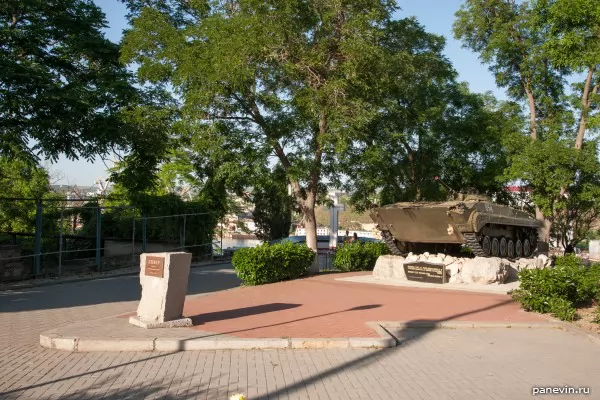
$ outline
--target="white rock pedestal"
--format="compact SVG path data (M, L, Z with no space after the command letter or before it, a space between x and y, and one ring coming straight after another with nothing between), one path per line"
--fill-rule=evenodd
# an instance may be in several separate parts
M165 253L142 253L140 259L140 281L142 288L142 293L136 316L129 319L131 324L147 329L156 328L187 327L192 326L191 318L183 318L183 309L187 290L192 254L183 252L167 252Z
M589 243L589 258L592 260L600 260L600 240L590 240Z
M552 263L551 259L544 255L539 255L535 258L521 259L512 261L495 257L456 258L448 255L440 254L435 255L427 253L417 255L409 253L406 258L401 256L385 255L379 257L373 270L373 277L381 280L392 279L408 280L404 268L404 263L424 262L435 265L444 266L446 273L447 283L457 283L487 285L494 284L504 284L508 280L514 280L518 278L518 272L524 269L537 269L550 268Z

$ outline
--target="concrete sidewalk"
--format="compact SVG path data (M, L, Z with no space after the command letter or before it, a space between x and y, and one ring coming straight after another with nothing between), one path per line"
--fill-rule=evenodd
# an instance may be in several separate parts
M507 295L372 285L343 281L338 278L364 276L360 273L326 275L254 287L242 287L202 296L187 296L183 314L194 322L193 328L153 329L146 330L129 324L128 319L134 312L93 321L86 321L45 332L39 337L43 347L73 351L162 351L173 350L287 348L380 348L396 346L397 340L385 326L402 326L411 328L430 329L442 327L539 327L550 328L559 326L537 314L525 312Z

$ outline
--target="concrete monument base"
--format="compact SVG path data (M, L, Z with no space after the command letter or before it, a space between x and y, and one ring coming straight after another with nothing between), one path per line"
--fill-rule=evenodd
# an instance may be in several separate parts
M133 316L129 318L129 323L133 325L147 329L167 328L189 327L193 326L192 320L189 318L184 318L162 322L147 322L140 320L137 316Z

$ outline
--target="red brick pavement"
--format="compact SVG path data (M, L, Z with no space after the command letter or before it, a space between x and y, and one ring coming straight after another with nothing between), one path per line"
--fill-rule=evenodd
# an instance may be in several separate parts
M378 337L377 333L364 324L370 321L411 321L420 320L488 322L542 322L547 321L539 315L525 312L506 295L488 294L459 291L398 287L336 281L337 278L365 273L327 275L292 281L253 287L245 287L187 299L183 315L193 318L196 329L250 338L267 338Z

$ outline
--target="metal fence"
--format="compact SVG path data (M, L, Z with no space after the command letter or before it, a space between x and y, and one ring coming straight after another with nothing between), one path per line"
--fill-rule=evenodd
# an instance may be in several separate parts
M150 215L133 206L82 205L83 200L64 200L0 199L0 283L35 278L56 277L106 271L139 265L139 254L146 252L184 251L192 253L192 262L197 264L211 260L214 256L212 236L200 242L196 235L197 225L208 213L194 213L163 215Z

